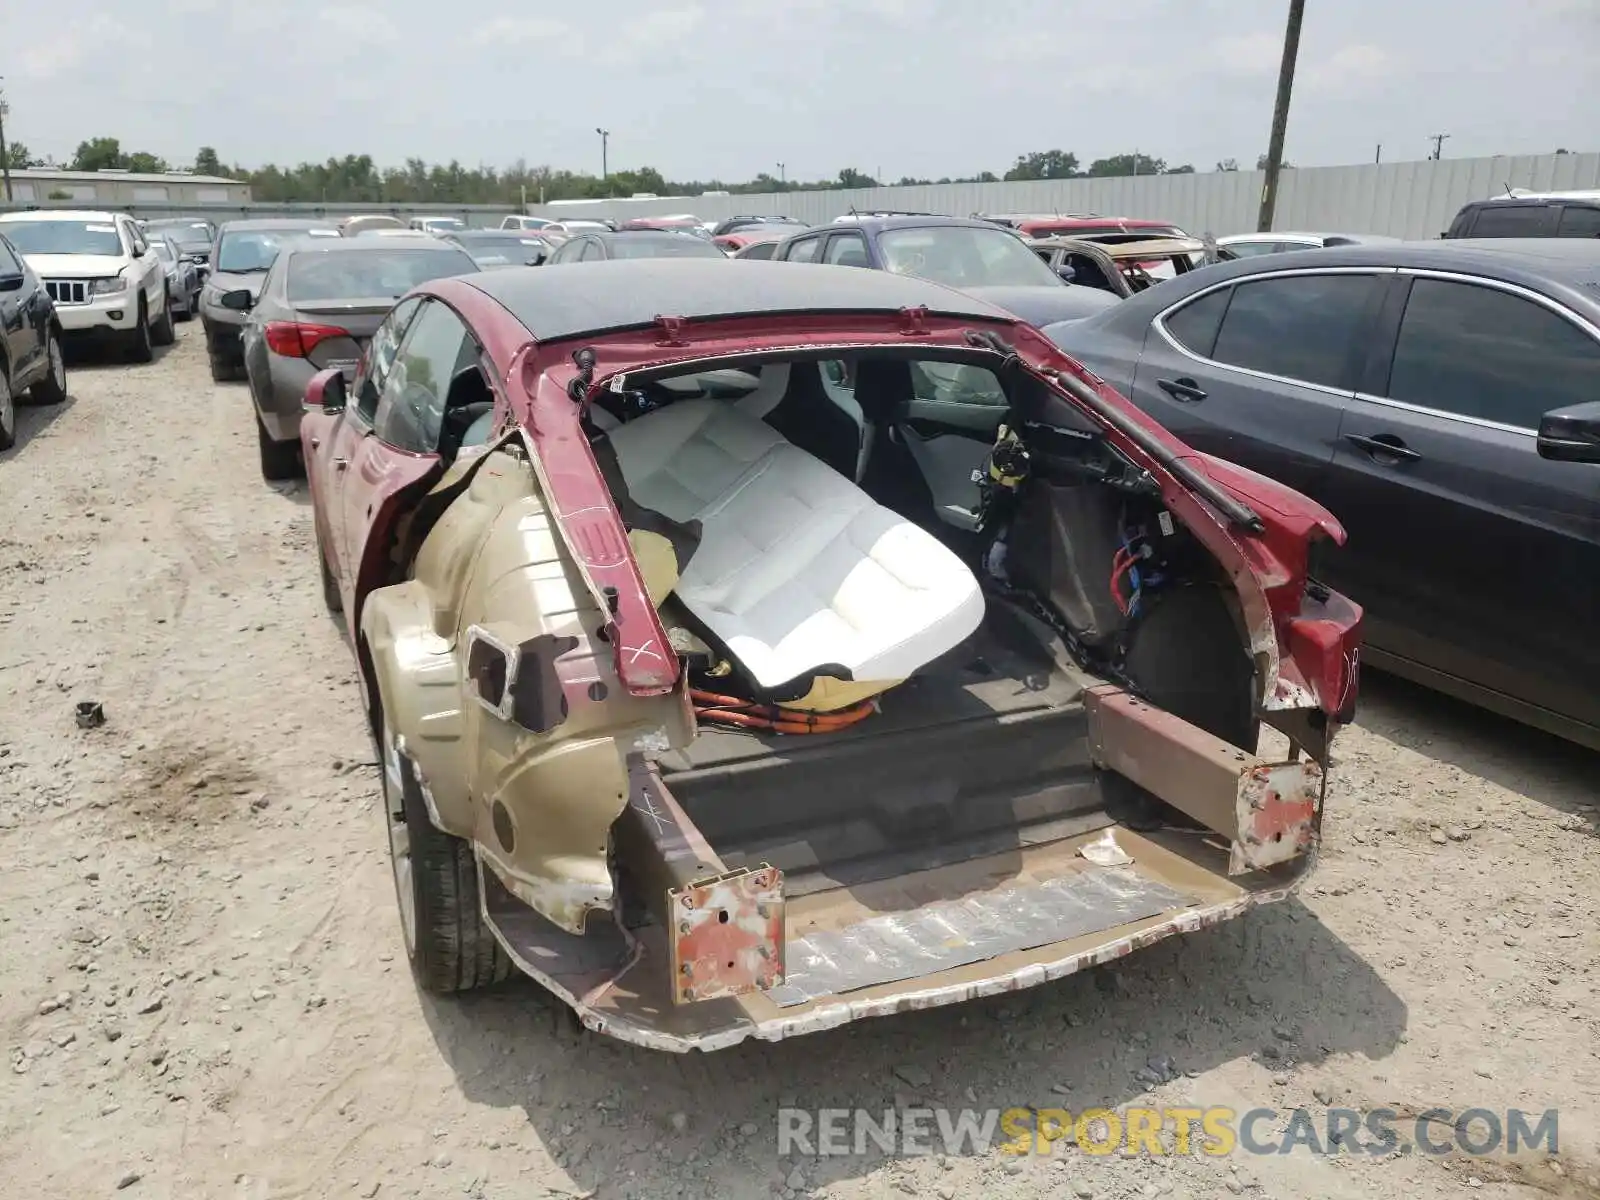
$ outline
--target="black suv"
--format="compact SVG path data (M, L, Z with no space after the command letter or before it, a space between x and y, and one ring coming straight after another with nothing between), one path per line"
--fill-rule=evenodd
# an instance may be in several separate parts
M37 404L54 404L66 399L66 382L61 346L61 331L50 296L37 276L7 239L0 235L0 450L10 449L16 437L16 401L26 390Z
M1497 238L1600 237L1600 195L1579 196L1551 194L1515 196L1470 202L1460 210L1443 236L1447 238Z

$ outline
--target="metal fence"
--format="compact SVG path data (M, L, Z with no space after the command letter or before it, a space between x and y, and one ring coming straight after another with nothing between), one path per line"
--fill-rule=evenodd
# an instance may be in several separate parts
M689 212L707 221L740 214L784 213L818 225L854 209L892 208L966 216L978 212L1102 213L1170 220L1193 233L1232 234L1254 230L1264 176L1259 171L1171 175L777 193L569 202L530 207L533 213L547 217L636 216ZM1600 188L1600 153L1480 158L1294 169L1283 172L1274 228L1382 234L1416 238L1437 237L1465 202L1503 193L1508 186L1542 190ZM216 221L243 216L302 215L324 218L360 212L390 212L405 219L415 215L455 215L471 226L495 226L510 207L444 204L426 205L249 203L193 205L139 204L123 207L141 217L202 214ZM75 207L65 202L39 207Z
M689 212L708 220L744 213L784 213L812 223L824 223L855 208L884 208L967 215L977 212L1098 213L1167 219L1194 233L1229 234L1254 231L1265 174L1256 170L1152 176L979 184L957 184L753 195L682 197L653 200L564 203L533 209L541 216L642 215ZM1367 233L1417 238L1437 237L1464 203L1502 193L1510 186L1541 190L1600 188L1600 153L1405 162L1287 170L1282 174L1274 228Z

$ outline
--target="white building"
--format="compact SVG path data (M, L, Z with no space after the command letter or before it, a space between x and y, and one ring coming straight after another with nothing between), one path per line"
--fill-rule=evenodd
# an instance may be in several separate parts
M138 173L117 169L82 171L47 168L12 169L9 173L13 205L71 201L77 207L176 204L239 204L251 201L249 184L236 180L188 173ZM4 189L0 184L0 205L5 202Z

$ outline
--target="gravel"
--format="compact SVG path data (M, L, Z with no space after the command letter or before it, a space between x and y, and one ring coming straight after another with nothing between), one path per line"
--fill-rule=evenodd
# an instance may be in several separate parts
M1225 1104L1230 1106L1559 1107L1563 1174L1473 1163L1474 1196L1566 1195L1600 1172L1600 1007L1600 837L1596 837L1596 756L1368 671L1357 725L1338 738L1319 870L1298 898L1027 992L708 1055L653 1054L576 1031L544 993L522 981L464 1000L421 998L405 966L359 694L345 638L322 608L306 489L260 482L250 401L243 386L210 383L199 325L183 325L178 344L149 366L73 360L69 405L20 411L20 445L0 461L0 830L0 1025L9 1030L0 1171L43 1199L103 1195L114 1185L175 1196L460 1194L462 1174L485 1197L823 1196L859 1200L891 1194L1127 1200L1170 1184L1172 1197L1459 1197L1470 1175L1456 1159L1236 1155L1248 1176L1208 1157L1090 1158L1058 1144L1061 1168L988 1156L823 1158L778 1152L778 1108L862 1107L879 1116L899 1088L921 1103L972 1107ZM104 704L105 726L80 731L71 710L85 696Z

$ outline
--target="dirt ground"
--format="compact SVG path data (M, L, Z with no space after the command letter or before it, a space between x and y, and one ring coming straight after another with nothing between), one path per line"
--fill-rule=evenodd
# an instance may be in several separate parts
M1599 757L1396 682L1369 676L1360 721L1339 742L1323 865L1301 897L1216 930L1170 941L1112 967L992 1002L866 1022L798 1041L688 1057L649 1053L579 1032L529 983L451 1002L423 998L403 961L369 750L348 651L321 607L305 488L262 483L244 388L211 384L197 325L155 364L136 368L88 354L73 362L67 405L21 411L19 445L0 462L0 982L0 1176L15 1197L673 1197L1117 1197L1600 1196ZM1273 1107L1560 1109L1558 1157L1152 1156L778 1156L777 1107L1084 1107L1145 1103ZM102 702L105 726L79 730L74 702Z

